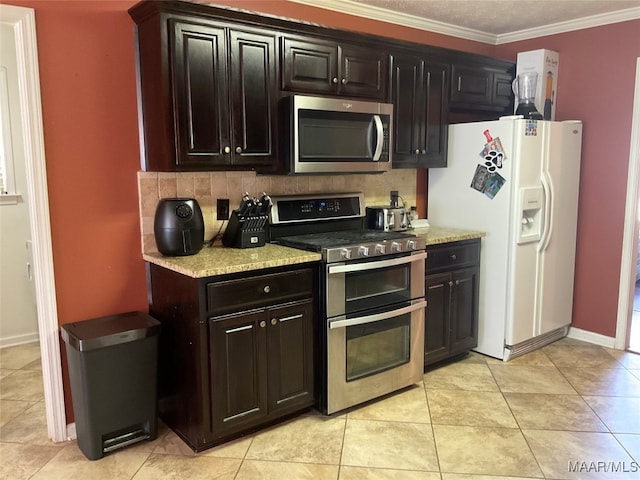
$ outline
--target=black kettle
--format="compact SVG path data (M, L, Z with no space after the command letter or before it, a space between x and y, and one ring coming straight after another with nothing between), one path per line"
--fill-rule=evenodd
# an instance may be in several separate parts
M184 198L166 198L160 200L156 209L154 221L154 231L156 244L159 252L168 256L181 256L194 255L202 249L204 242L204 222L201 209L196 199Z

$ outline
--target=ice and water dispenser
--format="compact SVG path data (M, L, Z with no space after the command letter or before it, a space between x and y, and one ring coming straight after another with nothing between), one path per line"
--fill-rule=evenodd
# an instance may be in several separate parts
M518 237L518 243L526 243L540 240L542 219L543 197L543 191L542 187L529 187L520 189L519 207L518 212L520 211L521 219L520 229Z

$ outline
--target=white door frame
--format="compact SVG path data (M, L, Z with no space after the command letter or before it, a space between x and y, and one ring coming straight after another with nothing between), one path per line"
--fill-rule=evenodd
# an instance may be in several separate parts
M632 118L627 190L620 277L616 332L614 348L622 350L628 348L628 343L633 303L635 278L639 228L638 215L640 168L640 56L636 61L635 91Z
M44 390L45 409L49 437L55 442L68 440L65 411L58 322L50 222L39 75L34 9L0 4L0 22L12 27L16 46L18 74L18 84L22 126L22 139L24 146L28 196L29 200L29 219L33 244L33 255L34 275Z

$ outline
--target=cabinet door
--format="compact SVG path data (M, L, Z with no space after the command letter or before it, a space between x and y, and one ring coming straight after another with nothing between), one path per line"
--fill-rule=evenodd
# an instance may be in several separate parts
M386 52L370 47L362 47L351 45L339 45L338 50L338 56L340 64L338 80L339 84L339 93L342 95L362 97L385 100L387 95L388 56Z
M479 282L479 269L474 267L459 270L452 272L453 291L452 300L451 325L451 336L450 351L451 355L464 352L477 346L478 308Z
M173 36L170 44L173 87L173 94L175 99L176 153L176 170L210 169L212 166L229 164L229 156L224 151L224 147L229 145L230 119L228 99L227 60L224 29L205 25L174 21L173 26Z
M460 103L490 105L492 100L492 73L480 67L453 65L451 91L451 101Z
M422 143L426 146L426 153L419 166L424 168L435 167L446 167L448 130L447 121L448 108L449 68L446 64L426 62L424 86L425 96L425 124L423 130L425 137Z
M268 331L267 342L269 373L268 372L269 405L270 413L279 415L313 405L314 401L314 327L312 301L311 300L278 307L268 308Z
M268 414L267 383L267 356L266 347L267 323L264 309L219 317L214 317L209 322L210 327L211 391L213 418L213 431L220 437L260 422Z
M324 93L335 93L338 87L337 58L337 49L335 44L326 42L302 40L285 37L282 41L282 89L299 92Z
M493 92L492 102L495 106L504 108L508 111L513 111L514 97L512 86L513 77L510 74L494 73Z
M424 146L422 142L424 135L422 131L425 113L422 98L424 61L419 57L408 55L394 55L392 61L392 77L391 81L392 101L394 108L394 125L393 134L394 150L392 159L394 168L405 167L416 167L419 162L419 153Z
M275 163L274 141L276 128L276 40L274 35L262 34L231 30L229 34L230 67L230 87L232 119L233 126L232 130L231 165L263 166Z
M446 166L448 97L449 79L449 67L445 64L426 62L420 57L408 55L398 55L393 57L392 78L392 101L394 105L394 143L393 164L394 168L425 168Z
M450 344L450 323L451 289L450 282L452 276L448 273L428 275L426 278L425 289L427 305L425 313L425 366L448 357Z

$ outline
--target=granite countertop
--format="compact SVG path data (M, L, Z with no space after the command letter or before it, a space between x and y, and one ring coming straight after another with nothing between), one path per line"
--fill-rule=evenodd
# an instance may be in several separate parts
M416 228L409 231L412 233L423 238L425 238L427 246L432 245L465 240L484 237L487 233L480 231L468 230L453 228L433 226L422 228Z
M321 260L321 254L272 244L267 244L261 247L243 249L231 248L221 246L205 247L196 255L176 257L165 256L157 252L143 254L143 260L194 278L200 278L254 270L312 262L317 262ZM431 226L424 228L418 228L408 231L426 239L426 246L431 245L477 238L485 236L484 232L442 227Z
M143 254L143 260L194 278L200 278L219 275L311 262L321 261L321 254L272 244L267 244L261 247L240 249L221 246L205 247L197 254L189 256L175 257L164 256L158 252Z

